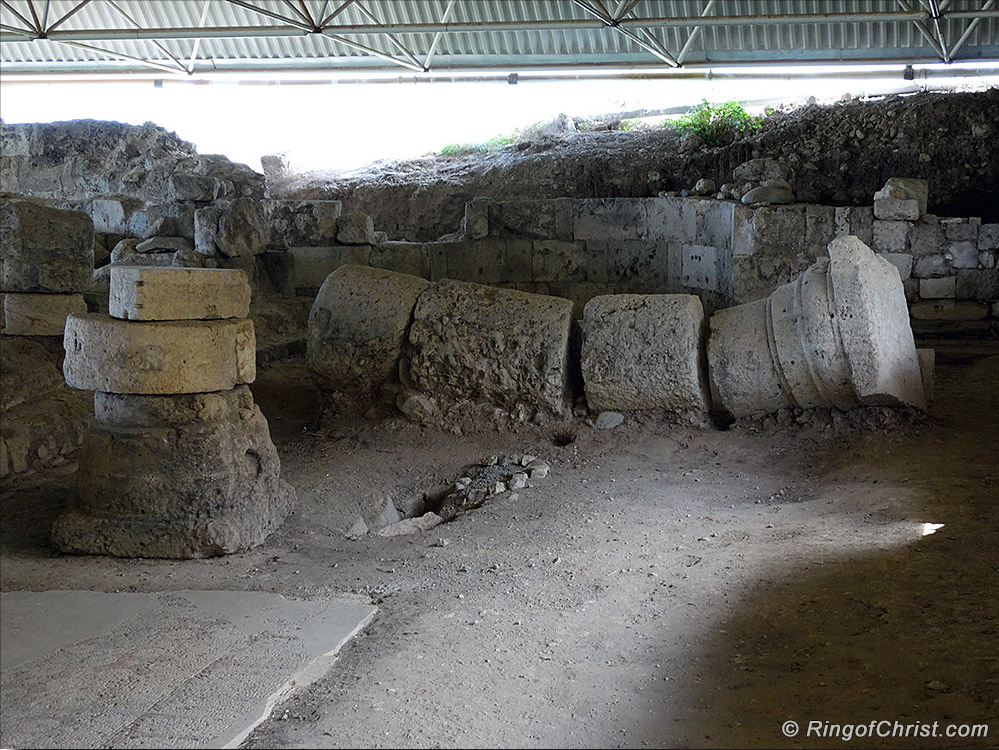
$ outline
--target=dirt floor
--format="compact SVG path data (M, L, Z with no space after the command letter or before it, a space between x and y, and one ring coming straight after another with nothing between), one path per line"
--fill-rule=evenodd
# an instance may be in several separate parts
M71 496L73 468L4 488L0 584L4 590L84 589L140 592L197 588L269 591L293 598L349 597L379 605L374 623L345 647L330 673L285 703L245 742L244 747L798 747L839 746L996 747L999 725L999 352L987 357L952 351L937 363L937 400L927 419L814 420L782 428L766 421L722 430L682 428L636 418L606 432L576 421L574 442L557 447L550 426L455 437L394 420L317 429L318 397L300 363L284 362L262 370L253 390L270 423L286 477L298 490L298 508L260 549L207 561L156 561L57 556L47 530ZM428 532L392 538L345 535L358 516L368 517L385 501L433 489L485 455L510 452L538 454L552 465L551 475L514 495L508 492ZM864 724L881 721L937 726L937 738L857 739L805 736L809 722ZM948 724L988 724L988 739L947 739ZM781 733L788 719L801 727L792 740Z

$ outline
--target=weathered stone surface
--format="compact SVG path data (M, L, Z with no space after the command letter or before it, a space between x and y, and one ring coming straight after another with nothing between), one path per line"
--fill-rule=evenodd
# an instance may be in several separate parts
M983 302L965 301L956 301L952 299L937 299L930 301L920 301L911 306L910 313L914 320L950 320L954 321L973 320L980 320L989 316L989 305Z
M63 552L138 557L192 558L222 555L256 546L281 524L294 503L294 490L280 478L280 461L270 438L266 421L246 387L192 396L147 396L103 394L97 397L97 417L85 434L77 479L77 503L55 522L53 539Z
M130 233L133 228L132 217L136 212L141 211L144 205L141 201L134 198L122 197L118 198L94 199L91 204L90 214L94 223L94 231L100 233L110 233L122 235ZM145 218L141 227L145 229Z
M736 166L733 172L733 178L736 183L745 182L760 182L773 179L792 180L793 172L784 162L770 158L756 158Z
M945 253L950 244L945 235L944 227L937 224L929 224L921 222L912 225L909 236L910 250L916 258Z
M962 222L960 223L951 223L944 225L944 232L947 239L953 242L960 242L964 241L969 242L977 246L979 229L979 225L968 222Z
M835 207L835 237L851 235L857 236L863 242L870 245L873 241L873 211L871 207Z
M189 249L184 249L173 252L165 251L139 253L136 248L140 240L128 238L117 243L111 253L111 266L151 266L197 268L203 265L205 258L200 254ZM106 273L110 272L108 266L103 266L95 271Z
M982 224L979 228L977 244L980 250L994 250L999 249L999 224Z
M974 241L956 241L951 244L949 249L945 256L951 263L952 267L959 269L969 269L978 267L979 253Z
M643 201L624 198L579 199L574 202L573 229L573 240L616 240L645 239L648 229L647 204Z
M196 251L204 255L214 255L219 253L229 257L240 257L257 255L266 251L270 232L262 201L249 199L239 199L222 206L211 206L197 209L194 214L194 237Z
M892 221L874 220L873 225L873 242L871 247L878 252L894 252L903 253L909 251L909 236L912 224L905 221Z
M919 201L889 197L875 198L873 206L875 218L883 220L916 220L920 218Z
M791 190L787 187L766 185L753 188L743 195L741 199L742 203L747 205L760 203L781 204L789 204L794 202L795 198Z
M128 394L181 394L225 390L255 380L255 344L253 324L250 320L129 322L97 314L70 315L67 321L64 342L66 357L63 368L67 383L73 388Z
M890 178L880 190L874 194L874 213L876 218L887 220L916 220L926 213L928 194L928 184L926 180L915 178Z
M142 254L172 252L185 251L190 251L194 250L194 246L193 241L185 237L161 237L157 236L138 242L134 247L135 251Z
M829 279L832 290L832 312L836 315L851 374L851 379L859 399L863 405L887 405L906 404L919 408L925 408L918 363L902 285L894 266L873 254L867 246L854 237L836 239L829 245L830 263Z
M368 245L359 245L355 246L346 246L290 248L288 251L294 259L294 268L293 285L299 289L319 290L329 274L344 265L368 265L372 254L372 247Z
M908 405L925 408L917 361L902 282L894 266L873 254L857 237L849 236L835 239L829 246L830 261L823 259L807 269L797 281L779 287L766 299L717 312L712 318L708 354L711 388L715 405L737 416L764 414L788 406L808 407L828 404L843 409L859 405Z
M561 413L566 405L569 336L572 317L572 302L566 299L483 286L459 281L445 280L428 288L418 299L409 336L411 356L410 378L413 385L423 392L458 400L465 399L510 408L523 404L548 412Z
M1 295L3 308L3 334L21 336L62 336L67 316L74 313L87 313L87 306L82 294L29 294L7 293Z
M57 209L25 200L5 199L0 202L0 291L31 293L75 293L89 288L94 264L94 231L92 219L83 212Z
M185 173L175 173L170 176L169 183L170 196L175 200L182 201L212 201L218 198L221 185L220 181L216 178L204 175Z
M251 292L245 273L234 269L201 269L122 266L112 266L110 272L109 315L124 320L148 321L167 320L206 320L230 318L244 318L248 315Z
M189 238L193 238L195 229L196 204L190 201L165 203L148 206L145 211L134 214L130 225L141 229L141 235L144 239L159 236L173 236Z
M0 346L0 408L6 413L12 408L24 404L36 403L62 387L64 383L58 360L52 346L26 338L14 337L4 337Z
M701 301L694 295L655 295L626 294L596 296L584 307L581 364L587 402L593 410L618 410L655 409L687 415L707 413L709 406L705 374L702 365L702 345L704 337L704 315Z
M913 255L905 253L878 253L878 255L888 261L898 269L900 277L903 281L911 277L913 265Z
M338 242L348 245L370 245L375 244L374 227L372 218L366 214L355 212L347 212L340 215L338 221L336 237Z
M719 290L718 267L718 248L700 245L684 245L682 249L682 268L681 283L686 287L715 291Z
M928 278L920 279L920 297L931 299L949 298L953 299L956 295L956 277L951 276L939 278Z
M916 258L913 270L913 276L921 279L946 275L951 273L952 267L950 262L943 253L936 255L928 255Z
M979 270L961 270L957 272L956 295L958 299L987 300L999 300L999 269L991 268Z
M399 363L417 299L431 283L419 277L356 265L346 265L340 267L326 278L313 305L309 318L307 346L307 365L320 387L326 390L348 393L374 393L385 383L398 381Z
M339 218L342 212L342 205L340 201L315 200L269 200L264 203L269 227L269 246L273 249L285 249L293 247L327 246L335 243Z

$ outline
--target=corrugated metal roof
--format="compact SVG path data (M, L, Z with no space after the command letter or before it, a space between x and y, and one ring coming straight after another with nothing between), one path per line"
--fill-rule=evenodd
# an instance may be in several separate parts
M0 68L4 73L149 72L151 66L184 74L212 71L369 70L423 70L436 37L440 36L429 69L449 72L480 69L520 70L574 66L709 66L764 63L870 61L907 63L999 59L999 8L996 0L675 0L299 0L50 0L5 0L0 6Z

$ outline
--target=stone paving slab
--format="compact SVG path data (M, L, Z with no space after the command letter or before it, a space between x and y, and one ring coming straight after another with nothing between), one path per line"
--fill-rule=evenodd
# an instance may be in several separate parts
M145 594L79 591L7 592L0 594L0 699L3 707L0 747L107 747L158 748L235 747L267 716L276 703L327 672L340 648L372 619L377 607L345 600L295 601L271 593L188 590Z

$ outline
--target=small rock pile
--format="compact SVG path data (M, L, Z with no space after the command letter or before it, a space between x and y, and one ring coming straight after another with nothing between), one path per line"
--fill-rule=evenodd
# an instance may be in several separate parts
M783 161L767 158L756 158L738 165L733 171L733 180L719 185L711 178L700 178L691 190L684 190L677 192L665 192L660 195L670 195L711 197L721 200L735 200L747 205L774 205L794 203L796 199L790 182L794 179L794 171Z
M466 467L462 476L443 489L428 495L424 507L435 512L445 521L452 519L462 512L480 507L490 498L511 491L519 490L529 487L531 481L546 478L550 470L549 464L536 456L525 454L513 454L504 456L491 456L478 463Z
M85 432L77 479L77 503L56 521L52 534L57 545L66 552L137 557L194 558L226 554L258 545L285 519L294 499L294 490L280 478L280 464L268 427L247 386L256 378L253 322L246 319L251 294L245 275L238 270L116 266L110 272L109 314L70 315L66 323L64 375L70 387L95 391L95 418Z

